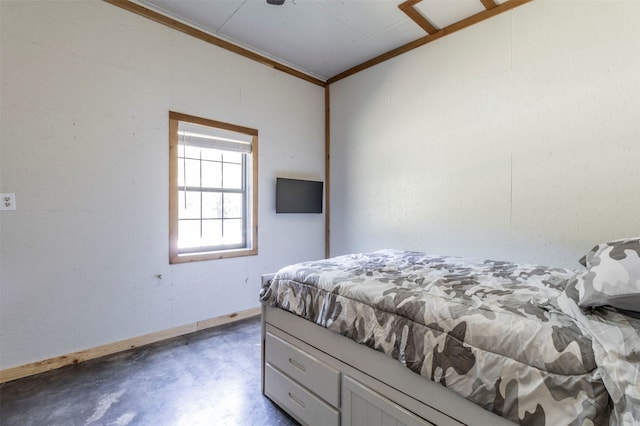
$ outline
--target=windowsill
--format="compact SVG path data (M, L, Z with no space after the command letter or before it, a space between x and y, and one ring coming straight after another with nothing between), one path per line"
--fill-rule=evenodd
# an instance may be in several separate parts
M253 248L251 249L242 249L224 250L212 252L205 252L187 253L170 256L170 264L175 264L202 261L221 259L238 257L253 256L258 254L257 248Z

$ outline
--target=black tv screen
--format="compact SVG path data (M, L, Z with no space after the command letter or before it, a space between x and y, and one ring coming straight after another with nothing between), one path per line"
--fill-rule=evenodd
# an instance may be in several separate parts
M276 213L322 213L323 193L323 182L319 181L314 181L284 178L277 178L276 185Z

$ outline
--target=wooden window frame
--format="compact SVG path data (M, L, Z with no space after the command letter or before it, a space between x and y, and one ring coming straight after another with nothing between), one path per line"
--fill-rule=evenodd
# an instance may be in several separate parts
M169 116L169 256L170 264L248 256L257 255L258 251L258 130L223 122L170 111ZM250 192L249 197L251 205L247 212L249 223L247 231L247 247L236 249L203 251L194 253L180 253L178 246L178 228L179 214L178 195L179 191L178 184L178 163L179 149L178 126L181 121L245 134L251 136L252 141L251 160Z

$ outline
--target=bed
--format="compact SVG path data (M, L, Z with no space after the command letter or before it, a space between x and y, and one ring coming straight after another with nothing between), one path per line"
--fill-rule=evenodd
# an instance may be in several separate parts
M388 250L348 255L286 266L273 275L264 276L260 297L263 304L263 393L303 424L331 425L416 424L458 425L462 424L585 425L640 425L640 238L629 238L597 245L580 260L584 267L580 270L432 255L414 251Z

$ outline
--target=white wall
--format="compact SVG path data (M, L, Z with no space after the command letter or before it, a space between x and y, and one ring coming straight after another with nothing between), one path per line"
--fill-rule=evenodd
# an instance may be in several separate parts
M16 192L18 211L0 213L1 248L0 257L0 369L15 366L258 306L259 275L288 263L324 257L324 219L322 215L275 215L275 176L280 175L324 179L324 90L100 1L1 1L1 77L0 192ZM259 129L259 256L175 265L168 265L168 114L171 110Z
M552 1L538 0L439 40L331 85L331 251L332 255L389 247L423 250L427 252L578 267L577 259L597 242L640 234L640 5L640 1Z

